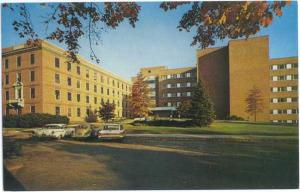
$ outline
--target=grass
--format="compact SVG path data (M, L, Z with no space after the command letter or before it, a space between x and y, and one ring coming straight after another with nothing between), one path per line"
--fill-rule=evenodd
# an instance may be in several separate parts
M129 124L124 124L128 134L129 133L139 133L160 134L204 134L227 135L249 135L272 136L298 136L298 126L282 125L278 125L246 123L220 122L214 122L211 126L207 127L176 127L158 126L154 126L140 125L136 126Z

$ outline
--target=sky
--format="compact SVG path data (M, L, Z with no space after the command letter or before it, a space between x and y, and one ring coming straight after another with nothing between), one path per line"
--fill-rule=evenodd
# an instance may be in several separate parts
M179 22L184 12L188 10L189 6L184 6L174 11L165 12L159 8L159 2L138 2L142 7L136 27L132 28L127 21L123 22L117 29L109 29L101 34L102 38L99 46L94 47L95 52L101 61L100 66L108 70L129 80L131 77L136 75L141 67L159 66L164 65L170 68L195 66L196 62L196 54L197 46L190 46L194 32L180 32L177 28ZM263 28L256 36L269 35L270 43L270 58L297 56L298 52L297 3L292 1L292 4L283 9L283 16L279 17L275 17L272 24L267 28ZM1 9L2 32L1 39L2 47L6 47L24 43L25 39L20 39L12 27L12 23L16 15L7 9ZM27 5L29 9L34 27L40 38L45 38L45 27L42 23L45 15L49 10L33 3ZM91 62L88 40L84 38L79 40L81 47L79 54ZM222 41L218 40L215 46L222 46L227 45L228 39ZM55 41L50 41L54 44L65 49L65 46Z

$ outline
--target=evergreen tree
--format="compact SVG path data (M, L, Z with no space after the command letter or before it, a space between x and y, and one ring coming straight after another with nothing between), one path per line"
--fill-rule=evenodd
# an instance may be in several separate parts
M183 101L177 108L178 113L179 117L183 118L187 118L190 117L190 112L189 114L191 106L191 102L187 100L188 101Z
M215 118L215 114L214 107L212 102L206 93L204 87L203 87L201 82L199 81L193 93L192 101L191 102L190 115L194 124L200 126L207 126L211 124Z
M254 116L254 121L256 122L257 113L262 112L263 110L263 101L261 93L261 90L255 86L253 88L249 90L248 95L245 101L247 105L246 108L246 112Z
M145 82L144 77L140 74L138 74L132 86L132 91L130 99L130 107L131 113L133 117L147 117L149 113L150 98L149 97L149 90L147 82Z
M101 103L102 106L100 107L98 113L99 111L99 117L106 122L111 119L115 117L115 112L114 114L115 108L115 104L112 104L107 101L106 103Z

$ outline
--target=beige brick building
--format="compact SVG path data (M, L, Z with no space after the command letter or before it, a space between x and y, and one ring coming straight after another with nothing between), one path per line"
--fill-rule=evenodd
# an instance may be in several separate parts
M98 109L102 102L106 102L115 103L116 107L115 113L117 117L125 117L129 115L128 106L128 96L131 90L131 83L112 73L111 73L96 65L91 63L79 56L80 63L67 64L64 50L49 43L44 40L40 42L39 46L29 47L26 45L20 45L2 49L2 93L3 97L2 102L3 110L3 114L12 114L17 112L13 109L9 109L10 104L14 103L17 99L24 103L24 107L20 113L45 113L65 115L69 117L71 121L83 121L87 113L91 110ZM23 93L14 92L14 85L17 79L23 84Z
M229 41L228 45L224 47L212 48L202 50L198 50L197 55L198 60L197 69L198 78L202 80L215 105L217 118L222 119L230 115L236 115L242 117L247 120L253 121L253 117L246 113L246 98L250 89L254 87L259 88L262 94L263 107L263 111L257 114L257 121L265 121L288 123L298 123L298 58L294 57L274 59L269 59L269 37L267 36L253 38Z

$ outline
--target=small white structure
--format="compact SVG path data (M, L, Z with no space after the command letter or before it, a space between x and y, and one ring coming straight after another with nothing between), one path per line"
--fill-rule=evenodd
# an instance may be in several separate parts
M14 99L12 99L8 100L7 104L8 108L15 109L19 115L21 112L21 110L24 106L24 100L23 87L23 83L21 82L17 79L17 81L13 84L14 92Z

